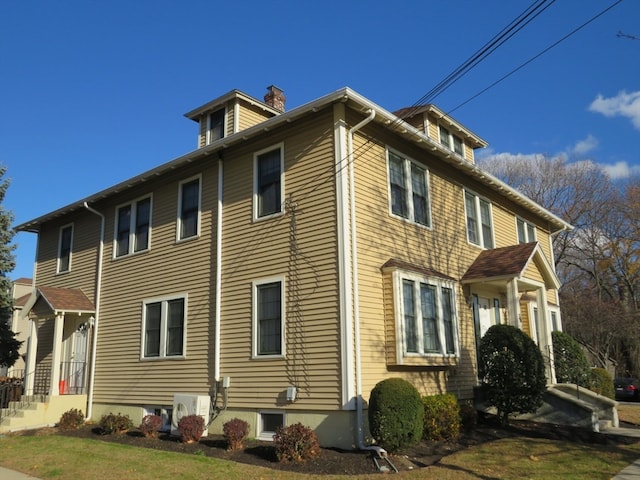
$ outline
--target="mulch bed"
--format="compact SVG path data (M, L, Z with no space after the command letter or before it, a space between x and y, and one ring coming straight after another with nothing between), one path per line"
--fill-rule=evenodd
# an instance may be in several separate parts
M202 455L274 469L310 474L359 475L379 472L371 452L361 451L347 451L325 447L317 458L300 463L296 462L283 463L278 462L271 442L252 440L246 442L243 450L228 451L226 442L221 436L211 435L191 444L181 443L178 439L167 434L162 434L156 439L145 438L138 430L132 430L125 434L115 435L101 435L99 428L89 425L76 430L64 431L54 428L23 432L22 435L55 434L105 441L159 450L198 455ZM637 439L605 435L574 427L513 420L509 427L500 427L492 417L481 421L475 429L463 433L456 441L438 442L423 442L404 451L402 455L390 455L390 461L398 471L406 471L425 467L436 463L443 457L466 448L504 438L519 437L543 438L584 443L609 444L624 444L635 443ZM383 467L392 468L384 462L379 462Z

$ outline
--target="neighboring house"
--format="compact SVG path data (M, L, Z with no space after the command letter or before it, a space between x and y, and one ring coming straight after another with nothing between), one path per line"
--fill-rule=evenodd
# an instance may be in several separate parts
M171 411L176 393L210 395L217 416L208 430L220 433L225 420L236 417L248 420L254 437L269 439L278 425L301 422L315 429L323 445L347 447L362 445L366 432L366 402L372 387L387 377L403 377L415 385L422 394L453 393L461 400L472 399L477 380L476 350L480 336L494 323L507 323L524 329L549 353L553 318L559 323L558 284L552 256L552 236L570 225L475 165L473 152L487 143L431 104L390 113L347 87L286 112L282 90L270 86L264 102L235 90L185 114L199 125L198 149L138 176L18 226L17 230L38 234L34 290L23 311L31 320L31 344L27 361L27 391L45 388L48 395L86 395L88 415L96 419L108 412L128 413L137 422L147 413ZM548 379L553 383L552 358L548 357Z
M19 278L11 282L11 294L13 299L14 305L12 317L9 321L9 327L15 334L16 339L23 342L20 349L21 355L12 367L1 369L0 374L4 376L15 377L21 378L24 374L25 364L24 359L27 352L29 324L28 319L21 316L22 310L33 289L32 279L26 278Z

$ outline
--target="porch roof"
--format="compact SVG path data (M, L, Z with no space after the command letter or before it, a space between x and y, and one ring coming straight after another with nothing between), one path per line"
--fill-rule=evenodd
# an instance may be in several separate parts
M38 301L43 301L47 307L49 307L53 313L57 313L62 312L67 313L90 314L95 313L95 306L81 289L66 288L46 287L41 286L35 288L25 305L23 313L24 315L28 314Z
M546 288L560 288L560 283L551 264L542 251L538 242L528 243L482 251L461 279L462 283L476 283L480 281L485 282L500 280L507 280L515 278L523 279L524 274L531 261L534 261L545 283Z

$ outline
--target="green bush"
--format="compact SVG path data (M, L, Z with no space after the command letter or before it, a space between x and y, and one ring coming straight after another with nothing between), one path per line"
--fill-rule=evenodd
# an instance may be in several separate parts
M277 457L280 462L297 461L299 462L313 458L320 454L320 446L316 433L310 428L305 426L300 423L296 423L287 427L278 427L276 433L273 437L274 444Z
M585 387L589 387L590 375L590 367L584 351L578 342L572 337L564 332L554 331L552 334L552 339L554 359L556 378L558 383L570 383Z
M590 374L590 380L589 389L598 394L602 395L611 399L615 399L615 390L612 376L608 372L607 370L600 368L592 368Z
M422 397L424 408L424 426L423 439L429 441L451 440L455 439L459 436L461 427L460 408L455 395L451 394L442 394Z
M157 415L151 414L152 415L147 415L143 418L141 423L139 429L144 436L148 438L156 438L158 435L158 431L162 428L163 422L161 417Z
M119 434L124 433L133 428L133 424L129 416L127 415L109 413L102 416L98 425L102 433L107 435L112 434Z
M246 421L236 418L235 418L223 424L223 435L226 441L229 450L235 450L243 448L244 441L248 438L249 432L249 425Z
M544 362L541 352L533 340L518 328L507 325L495 325L490 327L480 341L479 352L479 375L488 405L497 407L499 421L504 425L508 424L509 415L513 413L528 413L535 412L542 403L543 395L546 389L546 382Z
M180 438L183 443L191 443L199 441L201 438L205 428L203 416L195 415L186 415L181 417L177 425Z
M58 428L61 430L74 430L80 428L84 424L85 418L84 413L80 410L74 408L63 413L58 424Z
M400 378L389 378L378 383L370 393L368 414L370 431L373 437L381 447L391 452L395 452L405 447L419 442L422 437L424 425L424 407L420 394L412 384Z

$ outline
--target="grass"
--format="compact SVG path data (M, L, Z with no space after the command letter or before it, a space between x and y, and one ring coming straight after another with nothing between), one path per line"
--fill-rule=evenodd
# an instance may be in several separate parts
M630 423L636 425L640 425L640 407L637 405L619 404L617 408L618 412L619 420Z
M68 480L83 479L123 478L134 480L217 479L240 480L253 479L272 480L307 479L320 478L324 480L380 478L380 474L360 476L308 476L236 463L198 455L189 455L121 445L102 441L52 435L44 436L9 436L0 438L0 465L44 479ZM527 438L513 438L500 440L465 450L444 458L438 465L397 475L405 479L421 479L436 478L447 480L528 478L526 479L608 479L640 457L640 443L629 445L591 445Z

